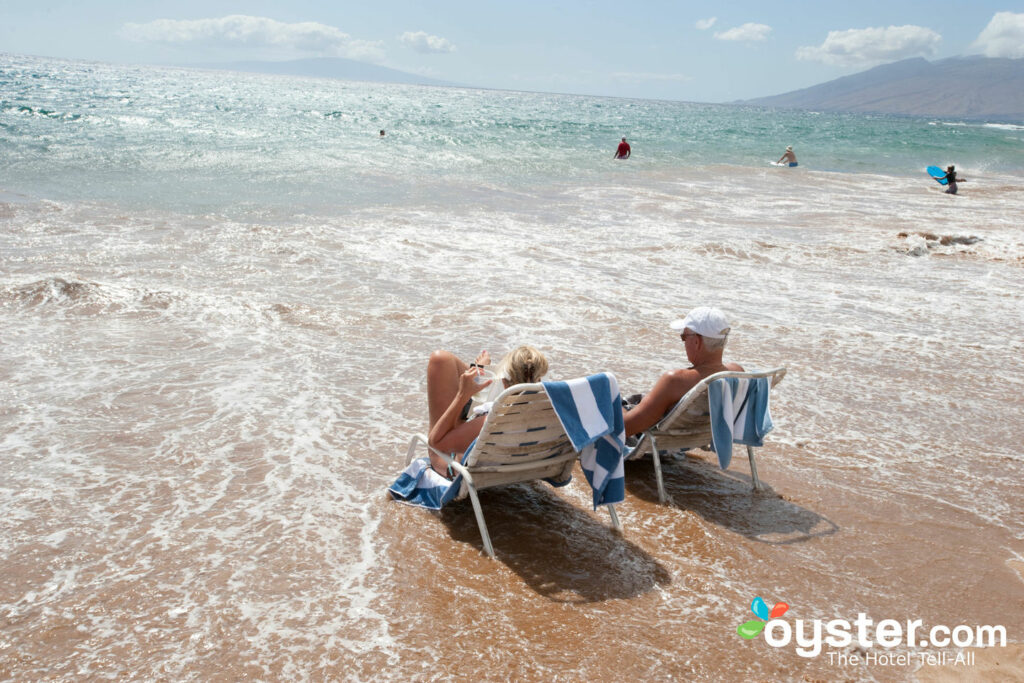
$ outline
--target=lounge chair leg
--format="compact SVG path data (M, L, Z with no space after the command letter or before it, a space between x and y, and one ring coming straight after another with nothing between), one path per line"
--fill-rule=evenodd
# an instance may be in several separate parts
M652 436L650 437L653 461L654 466L659 497L659 501L663 503L667 502L667 497L664 486L660 458L657 445L655 438Z
M428 442L426 438L418 433L411 438L407 453L406 464L407 467L412 462L415 457L416 452L416 448L419 442L422 442L426 446Z
M608 504L607 506L612 522L614 528L621 531L621 525L618 518L616 511L613 504Z
M749 460L753 483L753 490L760 490L761 486L758 475L755 460L753 448L749 445L747 445L748 456Z
M485 551L489 557L494 558L495 556L491 542L484 519L481 506L480 505L475 487L469 482L467 482L471 500L483 542Z

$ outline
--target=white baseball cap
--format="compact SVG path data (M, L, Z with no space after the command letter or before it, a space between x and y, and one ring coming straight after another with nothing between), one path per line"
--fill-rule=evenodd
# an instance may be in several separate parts
M680 332L687 328L704 337L719 339L726 338L731 328L725 315L720 309L712 307L699 307L691 311L683 318L673 321L670 325L671 329Z

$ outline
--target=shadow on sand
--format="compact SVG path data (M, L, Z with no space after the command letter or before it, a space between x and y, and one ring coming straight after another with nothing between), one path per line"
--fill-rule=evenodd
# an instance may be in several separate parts
M544 484L526 483L484 490L480 495L484 516L493 544L497 560L505 564L539 594L555 602L585 603L634 597L671 582L670 573L649 554L613 529L607 510L599 509L595 517L565 501ZM470 544L482 550L483 545L471 504L467 499L447 505L438 515L454 540Z
M663 456L662 468L669 505L696 513L709 522L723 527L756 541L776 545L799 543L834 534L840 527L824 516L784 499L761 478L762 491L752 491L752 481L748 474L721 470L718 465L696 456ZM643 500L658 504L658 497L652 460L648 457L641 460L626 462L626 479L628 492Z

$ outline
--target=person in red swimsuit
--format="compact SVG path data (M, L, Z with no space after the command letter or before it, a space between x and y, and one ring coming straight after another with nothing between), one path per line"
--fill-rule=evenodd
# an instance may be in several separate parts
M624 136L619 144L614 158L619 159L625 159L629 158L631 154L631 150L630 146L627 142Z

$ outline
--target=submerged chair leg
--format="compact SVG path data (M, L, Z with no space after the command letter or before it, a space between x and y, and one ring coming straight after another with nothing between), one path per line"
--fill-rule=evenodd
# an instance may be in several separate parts
M470 497L484 545L485 552L493 559L495 556L483 515L475 487L471 481L467 481Z
M659 453L656 441L654 437L650 436L652 455L655 472L659 498L660 503L667 503L667 496L665 491Z
M747 445L748 456L749 460L753 483L753 490L760 490L761 486L758 475L755 460L753 448L749 445Z
M612 523L614 528L621 531L621 525L618 518L616 511L613 504L607 504L607 508L611 517Z

